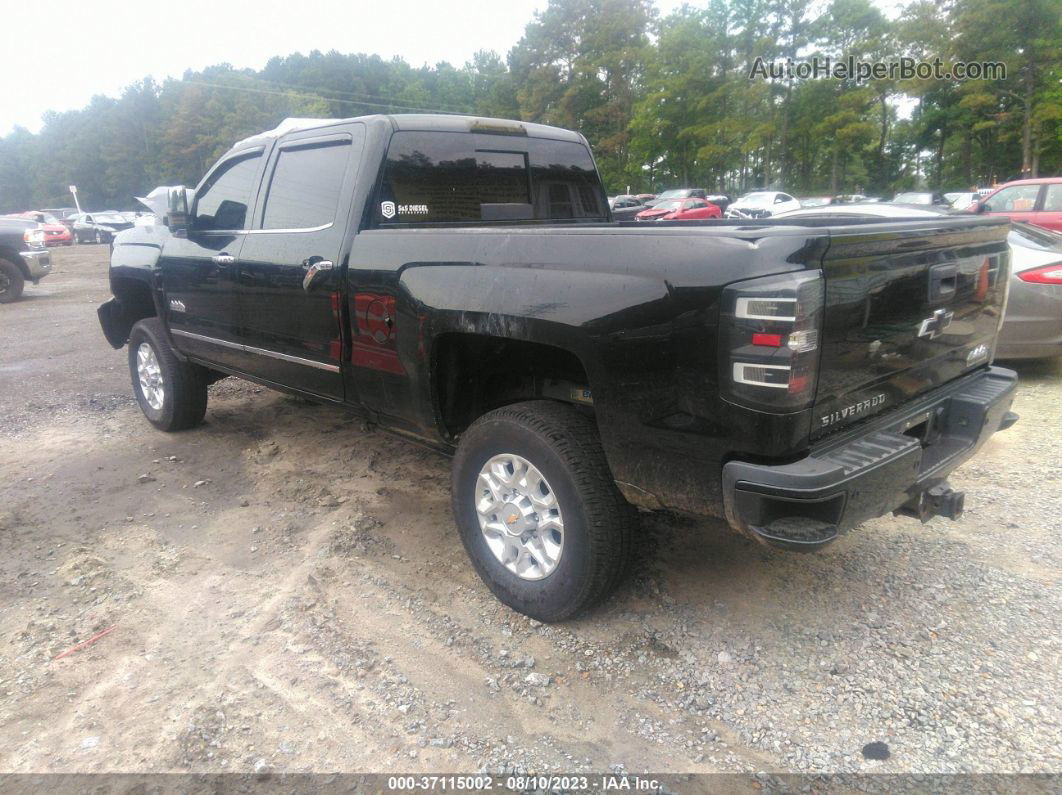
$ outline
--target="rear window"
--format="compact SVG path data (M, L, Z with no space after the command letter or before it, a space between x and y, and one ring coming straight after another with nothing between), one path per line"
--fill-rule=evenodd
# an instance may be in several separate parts
M321 143L287 148L280 151L266 200L262 229L299 229L316 228L333 222L339 200L351 143L348 138Z
M439 223L475 223L604 219L607 213L606 202L588 149L580 143L521 137L466 133L401 131L392 136L374 212L376 225Z

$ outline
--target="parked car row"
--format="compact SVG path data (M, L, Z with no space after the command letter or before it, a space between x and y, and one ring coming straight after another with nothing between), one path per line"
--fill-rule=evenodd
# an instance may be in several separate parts
M725 195L710 195L703 189L685 188L665 191L659 195L647 194L623 194L609 198L610 206L614 220L625 221L636 220L640 221L657 220L702 220L722 217L723 212L730 202L730 198Z
M55 210L45 210L29 211L10 215L5 217L27 220L37 223L44 233L44 239L47 246L71 245L83 243L93 243L100 244L111 243L116 234L137 224L156 223L155 215L140 211L119 212L111 211L80 213L75 209L71 214L66 207Z

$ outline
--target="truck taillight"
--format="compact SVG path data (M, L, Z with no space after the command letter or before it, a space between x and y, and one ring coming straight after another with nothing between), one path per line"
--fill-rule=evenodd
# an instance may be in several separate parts
M824 281L820 271L780 275L735 283L725 288L722 295L720 321L721 368L720 381L724 396L732 402L762 411L798 411L810 405L814 399L819 359L819 340L823 314Z

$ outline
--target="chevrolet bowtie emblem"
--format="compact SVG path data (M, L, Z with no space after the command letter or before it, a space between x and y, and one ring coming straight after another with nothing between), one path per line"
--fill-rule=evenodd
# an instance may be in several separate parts
M943 309L938 309L934 313L932 317L924 319L921 323L918 336L930 339L933 339L941 335L947 327L951 324L954 314L953 312Z
M518 518L518 514L513 514L507 518L506 522L510 525L516 522Z

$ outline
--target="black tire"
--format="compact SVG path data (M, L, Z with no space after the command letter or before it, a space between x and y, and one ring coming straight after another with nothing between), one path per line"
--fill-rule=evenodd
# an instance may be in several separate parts
M498 599L515 610L538 620L549 622L565 620L601 601L615 588L624 573L631 553L633 512L613 482L593 420L569 406L551 401L535 401L515 404L492 411L475 421L462 437L452 464L452 507L463 543L478 574ZM541 472L555 495L563 517L563 547L555 569L546 577L536 580L523 579L503 565L489 547L481 529L476 509L478 476L491 457L506 453L520 455Z
M134 395L146 418L158 429L169 433L194 427L203 421L207 405L207 393L208 373L206 369L194 364L178 360L166 340L160 321L156 317L137 321L131 330L128 347L128 359ZM138 372L138 352L143 344L149 345L158 364L163 386L163 397L159 408L153 407L145 396Z
M25 283L25 279L17 264L0 258L0 304L12 303L18 300L23 294Z
M104 242L103 235L99 230L96 230L94 238L96 244L101 244Z

